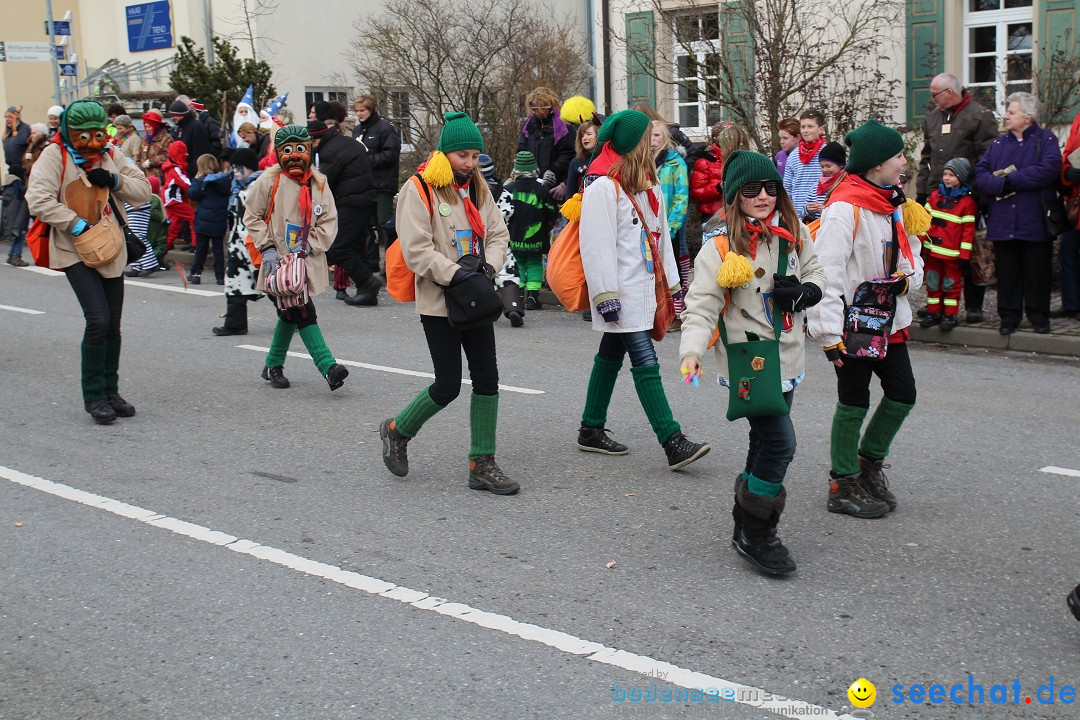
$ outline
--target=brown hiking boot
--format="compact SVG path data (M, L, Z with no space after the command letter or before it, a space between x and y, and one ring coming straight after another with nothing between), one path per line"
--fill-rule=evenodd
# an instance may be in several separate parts
M862 484L873 497L887 504L890 512L897 508L897 500L894 494L888 489L888 481L883 471L884 465L882 460L873 460L860 455L858 461L861 468L860 476Z
M848 476L839 476L834 472L830 472L831 480L827 506L829 512L847 514L857 518L865 519L880 518L889 512L888 504L874 497L863 484L861 473Z
M479 490L486 490L499 495L510 495L519 492L519 484L506 476L497 465L493 455L485 455L470 463L469 488Z
M393 418L388 418L381 423L379 431L382 442L382 457L388 470L397 477L405 477L408 473L407 446L409 439L396 430L394 425Z

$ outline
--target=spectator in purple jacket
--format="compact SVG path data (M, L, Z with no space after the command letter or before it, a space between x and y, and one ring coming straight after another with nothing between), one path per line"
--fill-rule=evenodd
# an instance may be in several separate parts
M1001 319L1000 333L1007 336L1015 331L1025 312L1037 333L1049 333L1050 289L1053 238L1049 236L1045 226L1043 204L1052 199L1061 169L1061 157L1057 139L1054 133L1038 125L1039 103L1030 93L1019 92L1008 95L1004 119L1007 132L993 142L976 165L976 182L982 193L990 199L986 239L994 243L998 280L998 308Z

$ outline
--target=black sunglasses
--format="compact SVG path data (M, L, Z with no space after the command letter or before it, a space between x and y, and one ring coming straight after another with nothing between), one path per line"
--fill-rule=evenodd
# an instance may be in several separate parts
M757 197L763 188L768 196L772 197L776 197L778 193L778 183L774 180L765 180L763 181L751 181L744 184L740 187L739 192L743 197L750 199Z

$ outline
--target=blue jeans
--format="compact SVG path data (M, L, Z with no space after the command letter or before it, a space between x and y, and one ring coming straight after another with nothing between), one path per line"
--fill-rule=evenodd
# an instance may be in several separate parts
M796 438L790 415L770 416L750 417L749 447L746 464L746 471L759 479L774 483L782 483L785 477L787 468L794 456L796 448ZM789 408L792 404L794 391L790 391L783 394Z
M1062 309L1073 311L1080 310L1080 230L1074 229L1060 235L1059 261L1061 273L1062 295Z
M17 257L21 257L22 251L25 245L26 231L24 228L23 230L15 232L10 254Z
M644 330L635 332L621 333L605 332L602 337L598 351L598 355L604 360L621 361L624 356L628 354L633 367L652 365L659 365L655 350L649 331Z

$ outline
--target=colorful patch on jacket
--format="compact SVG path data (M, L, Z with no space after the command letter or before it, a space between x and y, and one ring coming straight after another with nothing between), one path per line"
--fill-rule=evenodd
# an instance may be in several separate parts
M286 223L286 240L288 252L297 252L307 238L309 230L308 226L302 226L292 223Z
M471 229L455 230L455 235L453 239L453 243L458 253L459 258L467 254L476 254L478 249L475 246L475 235Z
M773 304L773 292L761 292L761 298L768 325L773 325L773 316L772 312ZM781 331L784 333L790 332L794 326L794 314L786 311L781 311Z

